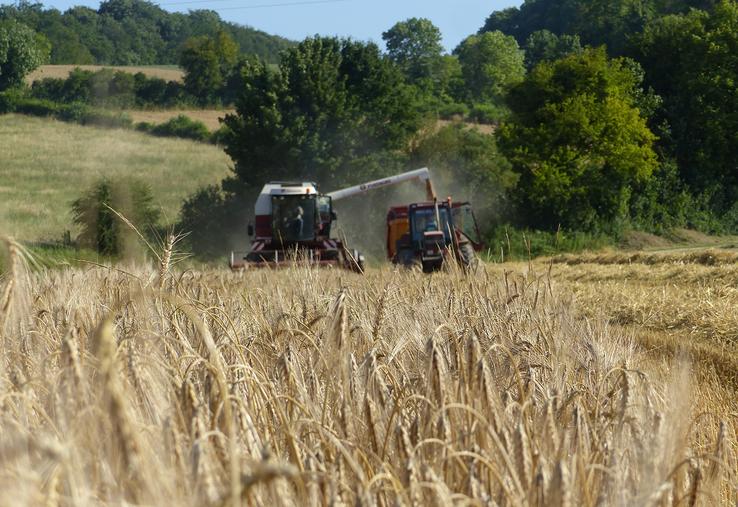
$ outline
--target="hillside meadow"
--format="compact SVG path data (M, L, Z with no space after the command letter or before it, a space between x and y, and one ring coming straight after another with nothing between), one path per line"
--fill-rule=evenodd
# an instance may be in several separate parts
M128 130L102 129L16 115L0 115L0 157L2 178L0 182L0 231L17 239L31 241L60 238L66 230L76 231L71 222L70 203L101 178L138 178L150 185L155 199L162 211L165 222L174 222L183 200L200 186L217 183L228 174L230 159L220 148L211 145L178 139L155 137Z

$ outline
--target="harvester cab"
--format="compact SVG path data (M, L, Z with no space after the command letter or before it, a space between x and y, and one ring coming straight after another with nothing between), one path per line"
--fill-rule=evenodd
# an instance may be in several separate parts
M341 267L359 272L363 271L364 257L357 251L347 249L342 242L331 238L332 223L336 218L332 208L332 196L319 194L313 182L271 182L264 186L256 201L255 210L255 227L249 226L249 235L253 236L250 252L235 252L231 254L230 265L232 269L251 267L278 267L294 260L305 261L312 264Z

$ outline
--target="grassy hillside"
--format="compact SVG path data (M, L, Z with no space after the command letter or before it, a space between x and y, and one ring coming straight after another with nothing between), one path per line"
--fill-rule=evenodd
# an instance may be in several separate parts
M76 198L95 181L104 176L112 177L131 176L139 178L149 183L167 221L175 219L182 201L191 192L202 185L219 182L227 173L230 160L221 149L213 146L183 140L158 138L135 132L120 130L105 130L16 115L0 116L0 157L2 161L0 185L0 231L23 240L58 239L65 230L73 230L69 208L70 202Z

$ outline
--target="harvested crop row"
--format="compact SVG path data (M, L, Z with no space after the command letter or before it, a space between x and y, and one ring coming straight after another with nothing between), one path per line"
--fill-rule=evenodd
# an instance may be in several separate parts
M556 256L550 260L555 264L579 265L584 264L601 264L605 265L618 264L644 264L648 265L667 264L695 264L709 266L738 265L738 253L731 251L706 250L692 252L670 253L650 253L644 252L620 253L581 254L577 255L571 254Z

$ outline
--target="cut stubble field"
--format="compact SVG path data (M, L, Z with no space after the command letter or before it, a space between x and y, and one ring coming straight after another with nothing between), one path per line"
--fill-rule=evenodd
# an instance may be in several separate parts
M361 275L295 266L286 270L233 273L218 269L172 271L162 251L160 264L28 273L20 246L9 243L11 267L0 281L0 400L0 489L22 504L315 505L734 505L738 497L735 387L688 353L664 353L643 343L640 336L658 328L670 334L668 321L626 328L612 306L580 288L589 284L608 297L626 297L634 288L602 281L615 274L596 264L532 264L481 265L473 275L456 270L431 276L384 267ZM709 266L709 273L676 264L653 278L656 285L669 276L689 287L706 279L735 284L734 266ZM727 306L698 318L719 321L729 317ZM637 268L625 279L640 283L649 270ZM654 309L670 306L656 300Z
M0 118L0 232L19 239L30 241L57 239L67 230L76 231L72 224L70 203L101 178L137 178L150 185L156 204L161 207L165 220L170 223L175 222L183 200L200 186L217 183L229 173L230 159L221 149L211 145L184 140L155 137L134 131L101 129L17 115L5 115Z

